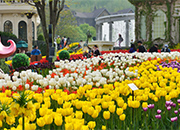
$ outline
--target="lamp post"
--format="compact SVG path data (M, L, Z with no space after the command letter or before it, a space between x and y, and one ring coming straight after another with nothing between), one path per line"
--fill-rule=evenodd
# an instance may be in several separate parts
M36 13L32 12L28 12L30 13L25 13L25 14L27 17L28 18L27 25L28 39L27 38L28 42L28 51L32 51L32 18L31 20L32 16Z
M92 36L89 30L88 30L86 34L87 36L87 44L88 46L88 41Z

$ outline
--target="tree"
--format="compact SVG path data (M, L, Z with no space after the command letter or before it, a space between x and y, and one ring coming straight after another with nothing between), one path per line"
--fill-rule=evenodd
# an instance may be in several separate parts
M88 30L89 30L92 36L92 37L96 37L96 30L93 26L89 26L91 25L84 23L86 24L82 24L79 26L81 30L82 30L84 34L86 34Z
M36 7L38 13L41 21L43 32L45 39L45 41L47 45L47 51L46 58L50 57L49 56L49 46L48 35L47 24L45 11L46 7L46 0L27 0L28 4ZM49 10L50 18L49 16L50 22L51 25L52 23L53 27L53 37L55 34L56 26L59 18L60 12L63 10L64 6L65 0L51 0L47 1L47 2L49 6Z
M56 27L57 23L59 19L60 13L63 9L64 8L65 0L25 0L29 5L34 6L37 10L38 14L40 18L41 23L43 32L45 39L45 41L47 45L47 49L46 58L50 57L49 56L49 40L48 31L47 27L48 29L48 24L51 24L53 25L53 36L55 35ZM46 13L46 9L48 8L45 7L49 7L48 10L49 10L49 16L50 22L48 23L46 17L47 19L46 15L48 15L48 13ZM11 2L11 0L4 0L7 2Z
M77 26L77 22L76 19L70 10L63 10L60 15L60 18L58 24L57 22L56 35L57 35L69 37L72 43L73 42L82 40L86 40L86 34L84 34L82 30L81 31L80 27Z

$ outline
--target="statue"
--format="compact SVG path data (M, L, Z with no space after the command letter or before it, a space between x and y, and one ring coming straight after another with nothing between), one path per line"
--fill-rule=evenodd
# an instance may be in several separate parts
M88 30L86 34L87 36L87 45L89 40L90 41L92 36L89 30Z
M10 42L11 45L8 47L4 46L1 42L1 37L0 40L0 66L3 65L1 66L5 66L5 62L4 58L6 58L12 55L16 50L16 45L14 41L13 40L9 40L6 42ZM0 73L3 73L2 69L0 67Z

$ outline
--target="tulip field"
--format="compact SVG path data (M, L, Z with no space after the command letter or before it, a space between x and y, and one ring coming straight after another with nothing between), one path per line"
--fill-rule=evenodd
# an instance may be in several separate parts
M180 129L180 53L175 51L170 53L131 53L106 53L101 56L74 60L62 60L54 62L54 67L48 69L45 74L41 74L42 68L37 71L29 69L20 72L16 71L11 75L0 73L0 107L0 129L23 130L96 130L124 130L151 129L156 130L161 129L166 130L171 130ZM128 85L133 83L138 89L133 91Z

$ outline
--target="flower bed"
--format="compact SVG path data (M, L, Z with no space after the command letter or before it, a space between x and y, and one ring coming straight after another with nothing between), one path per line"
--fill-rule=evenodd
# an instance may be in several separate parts
M4 128L19 129L23 128L32 130L35 129L64 129L68 130L72 129L76 130L87 129L152 129L178 129L180 121L179 119L180 87L179 78L180 80L180 74L178 71L180 56L180 52L174 52L170 53L142 53L135 53L131 54L127 53L115 53L105 54L100 57L96 57L87 59L72 61L67 60L54 62L54 65L57 66L44 77L36 72L32 72L31 70L22 71L21 73L17 72L11 77L5 74L0 74L0 86L1 90L0 97L1 104L0 119L0 127ZM140 89L132 92L128 84L133 83Z

